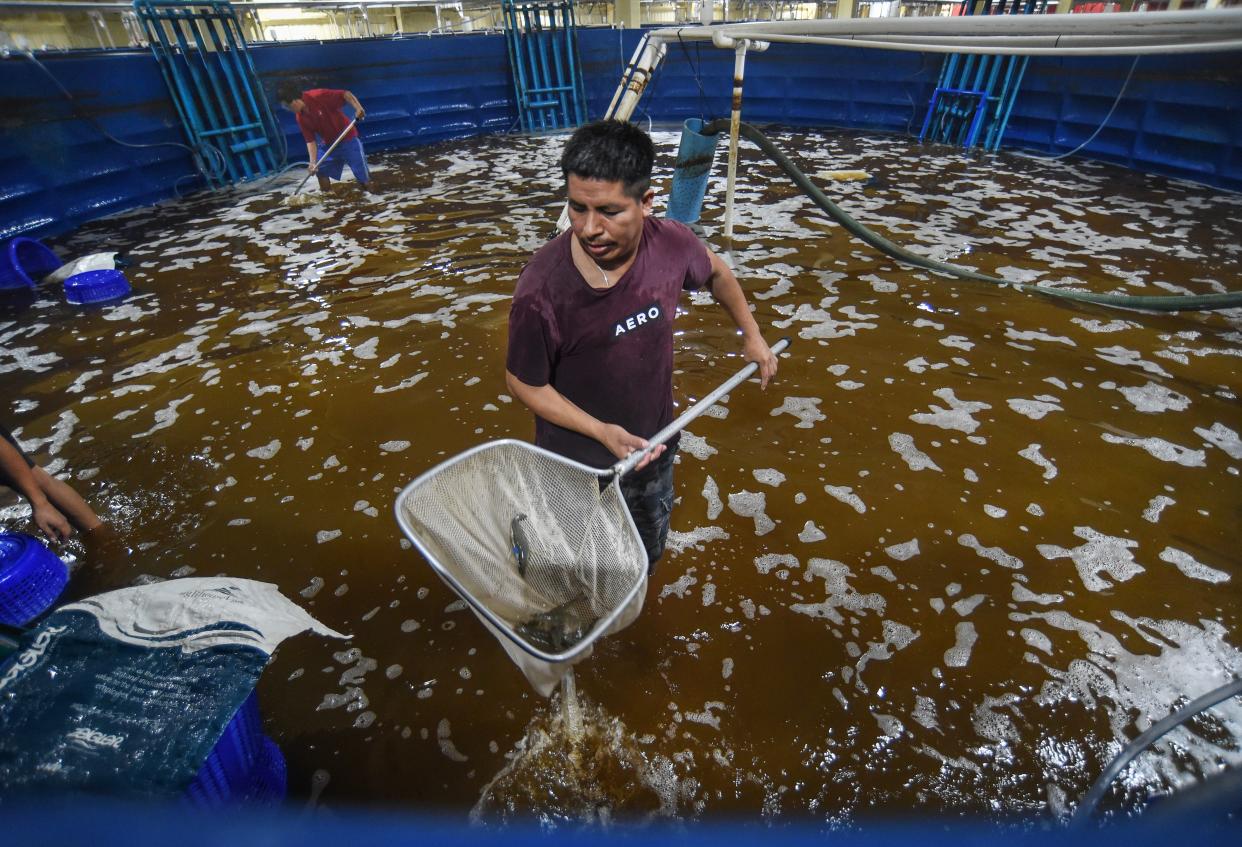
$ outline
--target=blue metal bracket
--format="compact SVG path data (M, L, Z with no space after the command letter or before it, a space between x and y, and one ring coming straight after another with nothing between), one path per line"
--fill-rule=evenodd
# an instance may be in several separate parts
M578 52L573 0L503 0L506 37L522 129L527 132L547 132L579 125L585 121L585 91Z
M196 156L196 164L210 188L251 179L274 171L278 165L277 150L284 141L248 52L245 38L231 4L222 0L135 0L133 5L164 78Z

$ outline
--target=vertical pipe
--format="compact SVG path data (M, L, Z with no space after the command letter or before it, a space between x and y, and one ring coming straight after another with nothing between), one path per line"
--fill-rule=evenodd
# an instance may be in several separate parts
M213 171L205 164L197 129L198 123L196 114L186 108L191 105L187 100L179 78L175 74L159 22L146 16L151 12L144 6L140 6L138 22L155 57L170 93L189 140L195 151L194 156L195 166L209 186L213 183Z
M240 22L229 6L223 5L219 21L224 43L224 52L237 77L243 84L247 104L253 121L263 125L262 133L268 140L268 146L255 151L262 171L274 170L276 166L275 151L271 146L278 128L274 126L274 120L270 121L273 131L268 131L270 113L265 115L267 99L258 83L257 77L252 73L247 74L247 67L239 54L246 55L244 36L241 31Z
M585 102L585 93L578 63L575 14L573 3L564 1L561 6L567 35L567 55L569 66L569 73L573 87L574 125L580 125L585 122L584 106Z
M202 73L197 64L191 60L188 42L181 26L182 16L178 10L169 10L168 17L173 34L180 48L181 53L194 85L194 90L197 94L209 128L214 130L221 127L221 122L217 116L208 91L208 86L203 79ZM232 155L225 149L220 149L225 145L212 145L221 153L229 173L229 181L235 181L239 178Z
M612 117L635 75L637 67L645 52L649 37L649 32L643 32L627 66L624 71L608 107L605 112L605 117Z
M728 249L732 250L734 192L735 188L740 115L743 89L745 56L750 44L748 39L740 39L735 46L735 61L730 128L730 140L727 176L725 224L725 238Z
M230 58L226 56L225 50L216 30L216 19L219 14L216 5L212 3L212 11L200 21L200 25L205 28L214 50L215 59L221 73L225 78L232 100L238 112L237 126L244 125L252 122L243 94L233 73ZM243 151L239 156L245 167L248 177L252 175L250 165L254 163L256 172L263 172L262 163L256 151ZM252 134L254 130L240 131L241 140L250 140L244 136Z
M563 57L566 34L558 19L556 6L550 5L548 9L553 65L557 87L563 89L571 80L566 79ZM559 126L563 128L574 125L571 109L570 92L562 90L556 92L561 114Z

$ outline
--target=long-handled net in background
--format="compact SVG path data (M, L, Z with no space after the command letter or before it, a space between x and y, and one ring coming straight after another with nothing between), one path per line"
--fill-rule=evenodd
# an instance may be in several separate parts
M396 522L437 573L473 609L538 691L548 696L569 667L588 656L596 639L628 626L640 613L645 596L648 564L645 549L620 491L620 481L655 445L661 445L755 372L757 365L752 362L650 439L648 447L605 469L595 469L524 442L508 439L480 445L441 463L406 486L396 500ZM778 355L790 342L785 337L772 348Z

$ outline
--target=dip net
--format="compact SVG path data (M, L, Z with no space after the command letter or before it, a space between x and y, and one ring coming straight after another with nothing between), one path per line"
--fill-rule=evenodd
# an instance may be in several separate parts
M404 489L397 499L396 514L399 525L435 570L465 601L497 638L534 686L547 697L570 666L590 654L594 640L631 624L641 611L648 576L645 548L626 507L614 469L597 470L518 440L502 440L475 447L428 471Z

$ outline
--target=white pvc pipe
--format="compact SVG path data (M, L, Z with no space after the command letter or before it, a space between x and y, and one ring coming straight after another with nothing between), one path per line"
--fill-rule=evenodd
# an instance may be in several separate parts
M743 91L745 57L750 44L748 40L743 39L736 42L735 48L735 62L733 83L729 149L727 164L727 177L724 238L728 248L732 250L734 196L736 176L741 103Z
M1068 55L1131 55L1176 54L1206 52L1222 52L1242 49L1242 37L1208 41L1125 43L1102 43L1096 38L1080 46L1064 46L1071 41L1065 37L1047 40L1047 46L995 46L990 39L965 40L954 43L928 43L922 40L908 41L889 41L817 36L785 35L744 30L739 30L731 34L739 38L761 38L770 42L816 44L886 50L997 55L1053 56Z
M1141 33L1151 35L1211 35L1236 26L1242 19L1242 9L1226 9L1149 13L1141 12L1067 16L1045 15L982 15L943 17L865 18L760 22L714 25L710 27L666 28L654 31L656 36L675 37L679 33L683 39L710 39L718 32L733 37L765 38L771 34L875 37L885 35L923 36L928 35L1029 35Z

